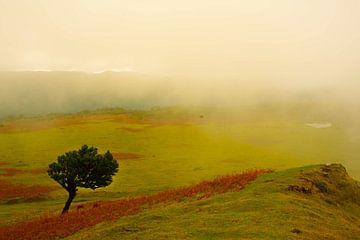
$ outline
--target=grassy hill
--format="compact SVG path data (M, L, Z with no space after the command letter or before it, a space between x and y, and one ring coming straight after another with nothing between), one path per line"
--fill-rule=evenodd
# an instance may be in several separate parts
M80 205L69 213L63 216L52 214L13 225L0 227L0 239L8 240L19 239L56 239L67 236L67 240L95 239L229 239L360 239L360 187L358 182L349 177L344 167L339 164L328 164L296 168L277 172L261 171L251 171L240 174L223 176L215 179L184 187L157 193L153 195L134 197L126 199L113 201L102 201L91 204Z
M139 214L122 218L112 223L104 223L92 228L83 230L68 238L68 240L93 239L198 239L317 239L360 239L360 189L358 184L348 176L343 166L336 164L331 165L318 165L292 169L266 174L259 177L243 190L217 195L207 199L197 200L192 199L147 209Z

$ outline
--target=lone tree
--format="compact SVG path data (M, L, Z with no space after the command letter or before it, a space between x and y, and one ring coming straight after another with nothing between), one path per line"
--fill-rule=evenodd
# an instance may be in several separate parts
M63 209L62 214L68 211L72 201L76 195L78 186L79 187L95 189L101 187L105 187L111 184L112 180L112 176L117 173L119 165L108 150L104 155L98 154L97 148L91 147L84 145L77 151L71 151L57 157L57 161L49 165L48 175L60 184L65 189L68 191L69 195L68 199Z

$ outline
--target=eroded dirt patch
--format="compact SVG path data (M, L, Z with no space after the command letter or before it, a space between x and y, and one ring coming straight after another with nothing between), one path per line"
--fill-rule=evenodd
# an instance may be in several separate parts
M116 153L112 153L113 157L117 160L127 160L136 159L140 159L144 157L144 155L133 153L118 152Z

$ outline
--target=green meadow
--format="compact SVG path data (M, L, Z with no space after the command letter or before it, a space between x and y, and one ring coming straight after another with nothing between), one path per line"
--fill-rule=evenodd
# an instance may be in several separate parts
M120 109L86 112L68 115L57 115L23 119L3 119L0 129L0 162L8 164L0 166L0 179L26 185L44 185L57 187L57 183L47 176L45 168L64 152L77 149L86 144L97 147L101 153L109 150L113 153L136 154L137 158L119 159L120 168L111 186L93 191L81 189L74 201L74 205L89 201L109 200L117 198L147 194L194 183L217 176L256 168L280 170L307 165L325 163L341 163L346 166L351 176L359 179L360 166L357 162L359 139L348 135L350 130L345 120L330 114L312 110L304 114L300 113L306 106L277 107L271 106L245 107L231 110L210 108L163 108L147 110L128 111ZM4 225L54 211L60 212L67 197L67 192L59 187L48 195L31 201L19 198L2 200L0 206L0 224ZM22 173L6 176L6 168L27 170L44 168L40 174ZM315 128L306 124L320 121L332 122L332 126L328 128ZM48 124L57 120L57 124Z

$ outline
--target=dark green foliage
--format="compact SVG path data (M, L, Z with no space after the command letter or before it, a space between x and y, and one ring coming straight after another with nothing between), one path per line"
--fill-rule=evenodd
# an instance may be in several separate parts
M77 151L70 151L58 157L57 161L49 165L48 175L60 184L65 189L69 192L69 198L64 208L63 213L68 210L72 201L76 194L78 187L89 188L94 189L110 185L112 181L112 176L117 173L119 165L108 150L104 155L98 154L97 148L91 147L84 145Z

